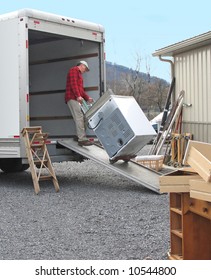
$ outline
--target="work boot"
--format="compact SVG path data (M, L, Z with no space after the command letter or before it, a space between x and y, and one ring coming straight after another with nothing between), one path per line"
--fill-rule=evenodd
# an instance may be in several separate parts
M89 146L94 144L92 140L91 142L88 138L82 138L84 139L79 139L78 141L78 145L81 146Z
M73 138L74 141L78 142L78 136L74 135Z

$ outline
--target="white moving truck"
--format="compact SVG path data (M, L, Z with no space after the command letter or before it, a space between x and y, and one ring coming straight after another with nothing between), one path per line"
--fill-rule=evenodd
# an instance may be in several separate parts
M43 131L49 134L47 147L52 162L73 161L81 161L86 158L94 161L154 191L159 193L159 179L160 173L142 166L133 161L125 163L119 162L111 164L108 155L105 150L95 144L89 147L81 147L72 139L76 134L75 125L68 107L65 103L64 99L66 83L66 78L69 68L75 65L81 60L87 60L91 71L84 74L84 86L89 95L96 101L95 107L101 106L108 96L105 92L106 83L105 78L104 29L101 25L29 9L22 10L0 16L0 145L0 170L7 172L16 172L26 170L28 166L28 160L26 154L24 140L20 132L26 127L41 126ZM87 131L90 136L95 134L92 129Z
M34 10L26 9L0 16L0 38L1 42L0 47L0 169L7 172L25 170L28 166L25 150L24 142L21 136L21 132L24 127L37 126L41 126L44 132L49 132L49 142L48 149L52 162L58 162L72 160L80 160L81 156L77 153L58 144L59 139L71 138L76 134L74 122L70 114L68 107L64 101L66 78L69 68L77 64L78 60L87 60L91 71L84 74L84 81L85 89L92 98L96 100L105 92L104 29L101 25L80 20L65 17Z

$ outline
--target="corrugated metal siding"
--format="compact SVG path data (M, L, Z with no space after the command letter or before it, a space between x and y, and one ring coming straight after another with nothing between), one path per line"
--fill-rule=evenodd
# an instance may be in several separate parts
M184 103L191 104L193 105L190 107L184 107L183 114L183 131L192 133L195 140L211 143L211 46L208 46L195 50L175 56L175 66L176 88L176 96L181 90L185 90L185 94Z

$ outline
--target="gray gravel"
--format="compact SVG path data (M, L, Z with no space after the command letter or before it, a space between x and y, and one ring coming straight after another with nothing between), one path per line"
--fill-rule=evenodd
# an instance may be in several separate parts
M0 195L1 199L0 208L0 259L38 259L85 260L98 259L113 260L151 259L158 260L167 259L167 253L169 249L169 198L167 194L159 195L122 176L91 161L87 160L81 163L67 162L53 164L55 169L60 186L60 192L56 194L53 184L49 181L40 183L41 191L37 196L34 192L30 171L13 174L6 174L0 171Z

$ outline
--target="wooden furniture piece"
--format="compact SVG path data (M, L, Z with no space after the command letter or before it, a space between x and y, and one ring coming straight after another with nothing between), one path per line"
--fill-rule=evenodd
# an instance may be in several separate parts
M41 127L27 127L22 130L22 136L23 136L26 148L26 155L27 155L33 182L34 186L35 193L38 194L40 191L39 181L48 180L52 180L53 183L56 191L58 192L59 190L59 185L52 165L48 151L46 146L46 142L48 135L47 133L43 133Z
M171 193L177 193L184 192L182 193L190 192L190 180L196 179L200 179L201 178L195 171L190 168L184 168L180 170L172 171L171 173L162 175L159 179L160 191L162 193L166 193L164 192Z
M207 201L191 198L189 193L170 193L170 233L171 247L170 251L168 255L169 259L176 260L210 260L211 258L211 203Z

